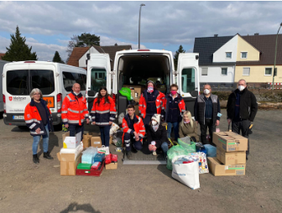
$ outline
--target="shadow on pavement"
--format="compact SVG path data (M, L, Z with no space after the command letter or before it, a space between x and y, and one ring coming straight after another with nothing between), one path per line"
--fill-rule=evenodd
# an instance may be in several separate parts
M171 175L172 171L166 168L166 165L158 165L157 169L165 175L171 178L172 179L173 179Z
M15 132L29 132L29 128L26 126L16 126L10 131Z
M97 213L101 213L100 211L96 211L90 204L79 204L75 202L72 203L64 210L59 213L63 213L76 212L76 211L81 212Z

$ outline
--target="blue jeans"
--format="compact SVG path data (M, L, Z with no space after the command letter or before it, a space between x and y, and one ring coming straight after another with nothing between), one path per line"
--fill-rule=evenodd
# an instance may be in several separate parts
M163 142L161 146L162 149L166 157L167 154L168 148L168 143L167 142Z
M70 132L70 136L74 136L78 133L81 132L81 141L83 140L84 126L83 122L81 126L78 124L69 124L69 128L68 129Z
M171 136L171 130L173 126L175 141L176 139L176 142L179 137L179 124L178 122L170 123L172 122L167 122L168 126L167 127L167 134L169 139Z
M102 145L109 146L110 131L111 125L106 125L108 126L99 126L101 135Z
M43 138L43 152L48 152L49 136L48 123L45 127L45 128L47 134L42 136ZM34 156L36 154L37 154L38 145L41 137L41 135L37 135L39 136L33 136L33 143L32 148Z

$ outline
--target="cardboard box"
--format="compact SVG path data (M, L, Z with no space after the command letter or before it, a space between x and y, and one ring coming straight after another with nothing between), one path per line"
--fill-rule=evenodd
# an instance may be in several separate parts
M92 135L88 133L85 133L83 136L83 142L82 140L83 144L84 149L85 148L90 147L91 143L91 139Z
M100 136L92 136L91 139L91 146L94 147L98 147L98 148L102 147L102 142Z
M106 164L105 167L107 169L117 169L118 165L118 162L113 162L109 164Z
M63 148L70 149L74 149L80 144L81 140L81 132L77 133L76 136L72 137L73 136L69 136L69 132L63 134Z
M58 152L57 155L57 157L60 162L60 175L64 176L65 175L72 176L76 175L76 169L77 165L80 163L81 157L81 153L75 160L75 154L60 154L60 152Z
M109 144L112 144L113 142L113 136L110 136Z
M131 95L135 102L138 103L139 103L140 98L141 96L142 90L142 86L136 85L123 85L123 87L130 88L131 90Z
M208 164L210 172L215 176L234 176L245 175L246 164L227 165L223 165L215 158L217 157L208 157Z
M217 148L217 152L216 156L218 160L222 163L226 165L241 164L246 164L246 152L242 151L243 152L226 152L223 150L219 148Z
M214 132L213 135L213 143L218 147L216 148L220 148L226 151L226 152L243 151L247 151L248 145L248 139L236 133L226 131L228 132Z
M135 110L135 114L139 116L139 105L136 105L134 106Z

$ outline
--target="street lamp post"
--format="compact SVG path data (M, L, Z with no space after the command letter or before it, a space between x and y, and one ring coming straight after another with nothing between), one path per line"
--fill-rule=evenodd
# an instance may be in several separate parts
M139 21L138 34L138 49L140 49L140 30L141 16L141 10L142 6L145 6L145 4L141 4L140 6L139 15Z
M282 23L280 23L279 29L278 29L276 37L275 51L274 60L274 68L273 73L272 86L272 90L274 90L274 78L275 76L274 75L275 71L276 63L277 49L278 37L279 32L282 25Z

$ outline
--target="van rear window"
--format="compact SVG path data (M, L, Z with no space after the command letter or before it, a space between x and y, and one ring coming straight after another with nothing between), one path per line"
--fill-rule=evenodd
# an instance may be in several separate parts
M47 95L53 92L54 90L54 78L53 71L49 70L15 70L11 71L7 71L7 91L8 92L13 95L29 95L32 89L34 88L38 88L42 91L43 95Z
M99 91L100 87L105 86L106 86L106 71L105 69L93 68L92 67L91 74L91 90L95 91Z
M84 74L75 73L67 72L64 71L63 74L63 82L65 90L69 92L72 90L72 87L74 83L79 83L82 91L85 91L86 89L86 75Z
M7 87L7 92L13 95L29 95L28 80L28 70L15 70L13 71L8 71L7 74L7 83L6 81Z

